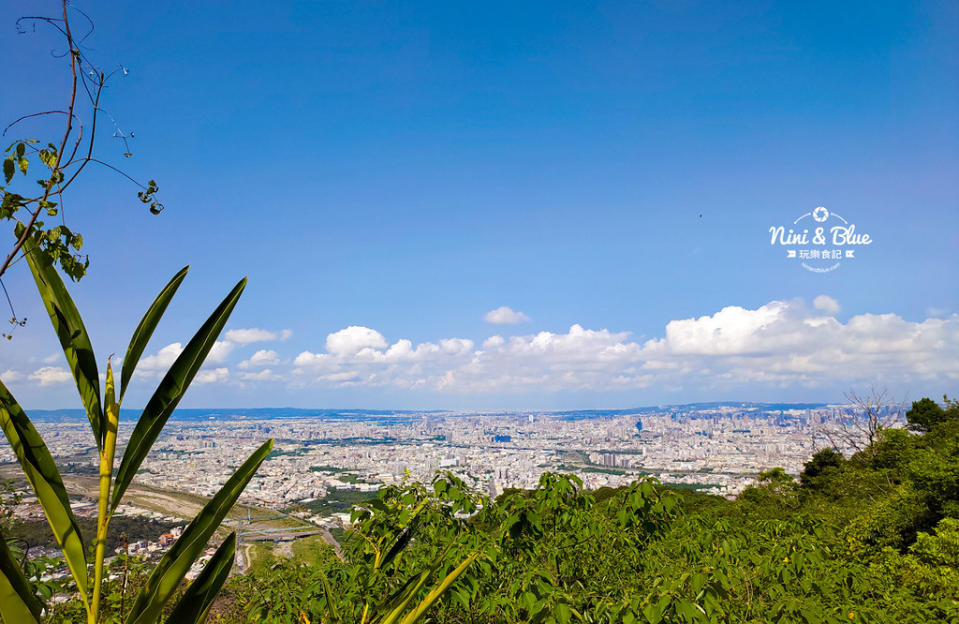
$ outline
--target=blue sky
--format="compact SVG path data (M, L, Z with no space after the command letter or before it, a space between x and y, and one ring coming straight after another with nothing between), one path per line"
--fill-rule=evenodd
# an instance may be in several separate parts
M134 188L108 171L91 171L66 202L68 224L84 234L91 273L72 288L101 358L122 351L141 314L168 277L189 262L191 273L147 352L151 359L129 394L129 406L144 402L164 364L240 276L251 280L228 328L236 331L187 396L185 405L438 408L579 408L709 400L839 400L845 390L880 386L903 398L955 392L959 375L959 209L959 11L954 3L736 3L485 3L480 6L415 3L238 3L170 2L146 11L135 3L78 3L97 23L88 54L106 69L123 65L130 74L113 79L104 105L122 130L135 133L129 160L108 127L97 153L140 179L156 178L168 210L153 218L136 201ZM0 377L29 407L73 407L76 397L24 265L3 278L26 325L0 351ZM50 31L15 33L16 6L0 7L0 43L11 93L0 102L2 120L62 104L67 81ZM770 242L769 227L789 224L818 205L842 216L875 241L830 273L812 273ZM483 317L503 305L525 316L522 322L496 325ZM57 128L42 122L20 126L19 134L47 140Z

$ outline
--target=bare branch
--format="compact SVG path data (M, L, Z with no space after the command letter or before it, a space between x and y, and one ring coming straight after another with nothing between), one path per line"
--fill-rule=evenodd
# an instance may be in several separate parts
M897 403L889 397L887 389L873 389L867 394L861 395L852 390L844 395L852 408L840 411L838 419L820 429L818 433L825 437L835 449L859 452L868 450L873 453L877 452L874 444L878 441L882 430L895 426L901 422L904 409L903 403Z
M8 130L17 124L25 120L36 117L54 114L69 114L68 111L58 110L49 110L51 111L46 111L34 113L22 116L6 126L0 136L5 136Z
M67 14L67 1L63 0L62 4L63 18L63 31L66 36L70 53L70 64L72 80L71 85L71 91L67 113L67 122L65 131L58 150L55 163L51 170L55 173L59 170L63 152L72 131L78 79L77 78L77 56L74 52L74 45ZM4 274L15 256L26 242L27 238L31 235L33 227L48 198L53 184L49 184L46 188L42 197L13 248L0 267L0 277Z

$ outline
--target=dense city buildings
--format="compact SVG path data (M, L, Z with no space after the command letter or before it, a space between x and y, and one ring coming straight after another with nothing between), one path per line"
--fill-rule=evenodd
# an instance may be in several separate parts
M382 413L291 410L181 411L165 428L134 482L157 489L210 497L240 463L267 438L275 439L274 451L246 489L240 502L277 510L293 510L341 490L371 491L406 478L429 482L437 471L452 471L475 488L495 496L507 488L533 488L545 470L578 473L587 488L625 485L641 475L651 475L664 482L726 496L736 495L763 470L780 465L794 475L817 449L832 445L847 453L855 449L856 439L834 434L854 431L859 416L853 406L713 403L617 411L462 413L448 412ZM89 472L95 455L86 421L47 415L37 427L65 472ZM903 424L894 406L882 407L885 424ZM128 418L120 427L121 446L133 430ZM14 462L10 448L1 449L0 462Z

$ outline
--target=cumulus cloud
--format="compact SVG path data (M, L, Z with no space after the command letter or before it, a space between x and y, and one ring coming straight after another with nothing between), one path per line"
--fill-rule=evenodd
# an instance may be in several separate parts
M220 363L224 362L236 346L234 342L230 341L216 341L208 354L205 361L209 363Z
M484 317L485 321L494 324L513 324L530 321L530 319L527 315L521 312L512 310L510 307L502 306L486 313Z
M632 338L629 332L571 326L567 332L542 332L513 336L493 335L477 347L469 339L451 338L417 344L403 338L391 343L382 334L370 328L353 326L328 335L325 352L302 351L293 362L297 382L330 385L381 385L449 392L504 392L597 391L651 387L725 390L765 384L777 387L854 385L858 383L905 384L929 380L948 385L959 381L959 315L913 322L892 314L861 314L841 323L833 316L840 306L829 297L816 299L811 307L801 300L774 301L754 309L730 306L709 315L668 322L661 336L641 341Z
M326 340L326 348L329 353L338 356L349 356L369 350L381 349L388 345L383 335L372 329L361 326L350 326L345 329L329 334Z
M286 329L278 332L257 328L247 328L243 329L233 329L226 332L224 340L241 345L257 342L275 341L278 340L282 341L287 339L292 336L292 330Z
M22 380L24 376L21 372L12 369L8 369L0 373L0 378L6 383L13 383Z
M281 379L280 375L275 374L271 369L267 368L256 372L241 372L239 375L240 379L244 381L271 381Z
M294 366L298 369L308 368L313 369L321 369L326 367L335 365L334 359L330 354L314 353L307 351L298 354L294 360Z
M183 345L177 341L163 347L155 354L141 358L136 369L136 374L145 377L156 377L166 373L183 351ZM216 341L210 351L205 361L209 364L216 364L224 362L236 346L232 343L227 341ZM114 367L118 366L115 360Z
M137 371L141 373L164 372L174 363L176 359L183 351L182 343L176 342L168 345L160 349L156 354L141 358L137 366Z
M55 384L68 382L73 379L72 375L67 368L47 366L36 370L30 375L30 379L36 382L41 386L45 386Z
M262 349L257 351L248 359L239 364L239 368L243 369L256 368L267 366L275 365L279 363L279 357L276 351L270 350L264 350Z
M818 295L813 301L813 306L817 309L831 315L836 315L840 310L840 306L836 300L826 295Z
M284 341L292 336L292 331L288 329L276 332L255 328L228 330L223 339L215 342L205 360L206 364L223 364L238 347L257 342L270 341ZM145 377L155 376L166 372L183 351L183 346L179 341L167 345L154 354L141 359L137 367L137 373ZM274 365L280 362L278 356L273 350L259 350L249 358L240 364L240 368L248 368Z
M221 382L225 381L229 379L229 370L223 366L218 368L208 369L201 369L194 378L193 383L198 384L205 384Z

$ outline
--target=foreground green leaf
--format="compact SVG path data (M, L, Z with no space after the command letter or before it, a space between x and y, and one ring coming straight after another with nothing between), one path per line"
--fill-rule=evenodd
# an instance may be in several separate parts
M245 277L232 290L192 338L165 376L144 409L134 429L122 459L115 482L111 510L118 506L126 490L165 424L184 394L222 330L246 284Z
M5 624L28 624L34 622L39 622L42 608L41 603L33 593L28 582L8 547L5 539L0 534L0 617Z
M137 327L131 339L122 363L120 404L122 401L138 362L158 323L169 303L187 274L189 266L180 270L161 291L149 308Z
M208 541L256 471L272 449L273 441L269 440L257 449L198 514L173 546L159 562L139 594L127 620L130 624L146 624L154 622L162 611L163 606L176 589L195 560L200 556Z
M478 557L480 553L473 553L455 569L447 575L441 583L436 587L419 603L415 609L402 620L402 624L411 624L417 621L424 616L426 612L448 589Z
M7 388L0 382L0 424L14 452L44 511L54 535L64 554L84 603L87 599L87 576L85 552L78 524L73 514L63 482L52 456L41 437Z
M189 587L179 601L166 621L167 624L198 624L204 621L213 602L230 573L234 561L236 544L236 535L234 531L220 546L199 575Z
M51 320L69 366L73 375L94 434L98 449L102 449L103 438L105 430L103 412L101 407L99 377L94 354L87 332L75 304L66 289L49 255L40 250L32 237L27 237L23 249L40 294Z

